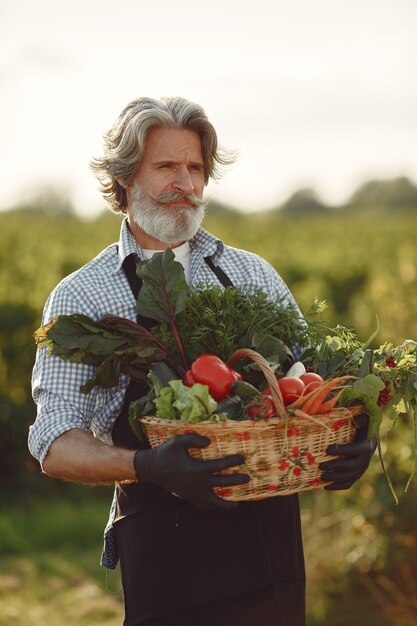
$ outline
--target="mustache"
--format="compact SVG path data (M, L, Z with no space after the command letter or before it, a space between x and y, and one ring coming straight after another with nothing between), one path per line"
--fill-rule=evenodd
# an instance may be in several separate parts
M156 195L148 194L151 199L155 202L162 204L168 204L177 201L183 201L185 200L190 203L193 208L196 209L206 206L208 200L200 199L197 195L193 193L187 194L183 194L173 191L169 191L162 194Z

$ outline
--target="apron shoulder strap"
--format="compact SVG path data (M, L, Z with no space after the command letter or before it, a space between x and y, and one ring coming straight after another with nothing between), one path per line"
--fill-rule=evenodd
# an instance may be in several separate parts
M213 272L217 277L223 286L224 287L234 287L233 283L227 275L218 265L214 265L214 263L211 257L207 256L208 257L204 257L204 260Z
M133 295L137 299L140 289L142 285L142 280L137 276L136 271L136 261L134 256L135 255L131 254L124 259L122 266L130 287Z

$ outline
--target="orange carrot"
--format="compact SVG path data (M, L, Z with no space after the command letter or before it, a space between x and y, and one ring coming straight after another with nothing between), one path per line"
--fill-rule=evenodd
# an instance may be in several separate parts
M342 382L348 379L355 378L352 376L341 376L329 380L315 390L317 392L308 399L302 406L302 410L311 415L317 413L318 408L322 405L328 395L332 391Z
M307 393L305 393L297 398L293 402L289 404L285 407L287 410L303 406L306 400L310 398L317 393L317 390L321 387L318 387Z
M344 391L346 389L342 388L341 388L336 395L329 400L321 404L321 405L317 410L315 414L331 412L334 409L337 402Z

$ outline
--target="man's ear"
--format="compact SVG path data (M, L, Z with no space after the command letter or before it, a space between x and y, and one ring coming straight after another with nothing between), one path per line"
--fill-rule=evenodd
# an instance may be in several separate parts
M132 183L128 183L126 184L125 182L118 178L116 178L116 180L120 186L126 189L130 188L132 185Z

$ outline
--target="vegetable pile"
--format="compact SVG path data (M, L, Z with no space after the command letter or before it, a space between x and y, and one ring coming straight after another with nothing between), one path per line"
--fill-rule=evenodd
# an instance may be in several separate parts
M363 344L352 330L338 325L332 329L318 319L325 305L317 299L303 318L295 308L269 301L263 291L245 292L235 287L224 288L207 284L188 287L182 266L176 262L172 250L166 250L139 264L137 272L143 283L137 301L138 315L155 320L155 325L149 330L140 324L114 316L106 316L98 322L80 314L58 316L34 333L37 346L48 348L49 353L72 362L95 365L94 376L82 386L81 392L88 393L97 385L111 387L116 386L122 373L148 384L148 393L131 404L130 423L138 436L142 437L138 416L153 415L166 420L178 420L194 423L201 421L249 420L254 423L277 418L279 412L260 368L246 358L232 364L227 361L239 347L254 350L265 358L277 380L287 416L317 419L338 407L358 404L370 417L369 436L379 436L382 420L391 420L394 426L398 415L405 415L413 425L415 456L417 460L417 342L408 340L398 347L386 343L375 350L370 347L378 331ZM417 470L415 460L409 483ZM298 360L293 355L302 353Z

